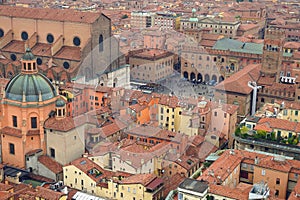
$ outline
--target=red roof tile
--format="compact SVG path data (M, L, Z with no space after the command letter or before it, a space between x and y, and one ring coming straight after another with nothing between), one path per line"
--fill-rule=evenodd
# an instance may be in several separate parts
M242 69L220 83L215 87L218 90L220 90L232 92L244 94L250 94L252 90L248 85L249 80L250 81L257 81L259 77L259 73L261 66L261 64L251 64Z
M4 127L3 129L2 127L1 133L4 134L12 136L21 138L22 137L22 133L20 129L18 129L10 127Z
M19 18L41 19L47 20L58 21L85 23L92 23L96 21L100 16L101 15L100 13L92 12L80 12L73 9L60 9L38 8L29 8L13 6L2 6L4 5L0 6L0 14L1 16L5 16Z
M62 165L57 162L53 159L45 155L43 155L38 157L38 161L54 173L56 174L61 173L63 169L62 170Z
M134 184L139 183L143 185L143 186L147 186L149 184L157 178L156 175L152 174L137 174L133 175L122 180L121 182L124 184Z
M61 48L54 56L56 58L71 60L81 61L79 60L81 60L81 52L80 47L75 47L65 46Z

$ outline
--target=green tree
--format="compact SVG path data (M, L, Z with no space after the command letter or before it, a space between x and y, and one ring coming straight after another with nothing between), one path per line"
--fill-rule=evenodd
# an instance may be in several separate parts
M248 133L249 129L245 126L244 126L240 129L242 134Z

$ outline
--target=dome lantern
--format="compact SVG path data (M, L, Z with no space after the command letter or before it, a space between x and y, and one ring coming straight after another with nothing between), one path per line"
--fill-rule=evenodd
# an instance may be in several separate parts
M31 49L28 47L27 46L26 51L21 60L22 64L22 68L21 72L24 73L37 73L38 71L37 66L36 59L32 52L31 53Z
M66 105L65 101L61 98L59 98L58 100L57 98L56 105L56 118L58 119L62 119L66 117Z

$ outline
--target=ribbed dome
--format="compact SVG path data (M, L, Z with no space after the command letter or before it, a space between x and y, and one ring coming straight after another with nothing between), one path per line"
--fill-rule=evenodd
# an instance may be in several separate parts
M65 105L65 101L60 98L56 101L56 107L64 107Z
M9 83L7 85L5 89L5 98L12 100L23 102L23 92L25 95L25 101L28 102L38 102L39 100L39 95L40 93L42 98L41 100L43 101L51 99L55 97L56 96L56 92L54 87L51 83L48 78L43 75L39 73L30 74L26 74L20 73L11 79Z
M26 51L22 58L24 60L35 60L35 57L32 53L30 48L26 48Z

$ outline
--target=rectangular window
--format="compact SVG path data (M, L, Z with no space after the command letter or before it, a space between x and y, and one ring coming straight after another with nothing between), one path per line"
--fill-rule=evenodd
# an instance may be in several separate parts
M279 185L280 185L280 178L276 178L276 184Z
M298 110L295 111L295 116L298 116Z
M13 127L17 127L17 116L12 116L13 123Z
M163 113L164 112L162 107L161 109L161 113Z
M277 138L280 138L281 136L281 131L279 129L277 132Z
M214 112L214 116L217 116L217 112Z
M53 158L55 158L55 149L51 148L50 149L50 156Z
M37 128L37 117L31 117L31 128Z
M227 116L227 113L224 113L224 118L228 117Z
M275 193L275 197L278 197L279 195L279 190L276 190Z
M15 148L14 144L10 143L9 144L9 150L10 154L13 154L14 156L15 152Z
M262 169L261 175L264 176L265 176L265 169Z

